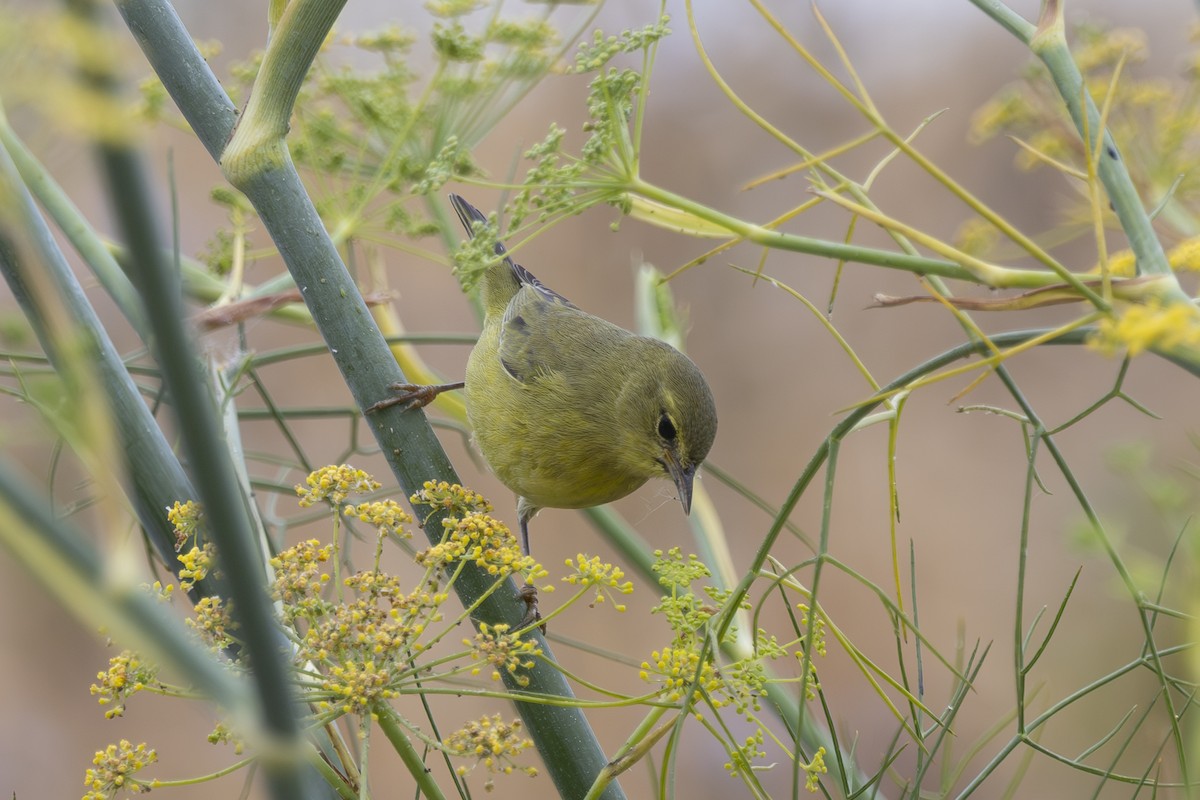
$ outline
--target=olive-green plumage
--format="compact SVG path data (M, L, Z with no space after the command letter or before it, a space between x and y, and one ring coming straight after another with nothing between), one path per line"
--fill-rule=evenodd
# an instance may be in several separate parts
M685 355L657 339L637 335L577 308L509 259L498 242L495 253L505 257L484 273L481 292L485 313L483 331L468 361L465 388L468 414L480 450L499 479L519 496L518 511L524 546L528 552L527 522L541 508L585 508L623 498L654 476L673 479L685 511L690 510L693 476L713 444L717 423L713 397L701 372ZM487 222L483 214L457 195L449 198L469 234L474 235L474 222Z

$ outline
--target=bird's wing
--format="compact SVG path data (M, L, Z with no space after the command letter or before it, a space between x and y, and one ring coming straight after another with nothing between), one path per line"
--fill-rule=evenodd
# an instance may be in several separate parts
M593 320L565 297L546 286L529 271L510 258L503 243L497 240L494 249L517 279L520 287L510 301L502 318L499 337L498 354L506 371L518 382L529 383L562 375L570 366L570 352L573 340L581 335L581 320ZM451 193L450 201L468 234L474 238L477 225L486 225L489 221L483 213L460 196ZM591 332L591 324L582 321L582 327Z
M565 359L569 358L579 318L591 318L560 296L534 280L534 283L526 283L511 300L502 319L499 337L498 354L504 368L513 378L522 383L531 383L565 371L569 364Z

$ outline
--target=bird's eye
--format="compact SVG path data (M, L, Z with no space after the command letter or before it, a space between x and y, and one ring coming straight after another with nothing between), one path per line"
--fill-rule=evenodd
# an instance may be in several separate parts
M663 439L669 441L673 441L677 434L675 426L669 416L664 412L660 418L657 429L659 436Z

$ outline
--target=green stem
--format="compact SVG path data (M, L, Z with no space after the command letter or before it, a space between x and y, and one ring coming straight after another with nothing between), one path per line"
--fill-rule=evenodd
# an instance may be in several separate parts
M635 729L610 763L601 773L583 800L597 800L606 786L622 772L627 770L648 753L651 748L671 729L673 722L654 730L654 727L667 711L675 709L670 706L661 706L652 708Z
M312 62L347 0L293 0L286 8L272 34L247 105L220 159L221 168L232 184L241 189L253 176L274 171L291 162L285 141L295 101Z
M1060 13L1040 23L1037 31L1028 43L1032 52L1045 64L1089 153L1098 153L1097 172L1132 248L1137 255L1138 274L1174 275L1135 187L1109 131L1103 128L1099 112L1086 88L1082 75L1070 54L1061 17L1061 5L1054 4ZM1178 298L1185 302L1189 299L1176 287Z
M734 618L733 612L745 597L751 585L765 564L788 518L829 455L831 442L844 437L884 400L878 399L859 406L838 423L813 455L780 508L773 524L759 546L755 558L726 604L727 612L716 634L719 641L723 637ZM967 342L943 353L909 370L876 393L876 398L885 398L903 389L914 381L962 358L977 354L988 355L992 353L990 346L1001 348L1016 346L1036 337L1046 335L1046 330L1003 333L990 337L989 343ZM1083 330L1072 330L1046 344L1082 344L1087 332Z
M766 247L906 271L923 276L936 276L980 284L985 283L970 270L955 262L784 233L727 215L640 179L635 179L624 187L625 191L688 213L728 231L730 235ZM1038 288L1061 282L1058 276L1046 270L1007 269L1003 270L1005 288Z
M358 796L340 773L330 765L314 745L309 752L308 762L334 790L342 800L358 800Z
M431 800L445 800L445 796L433 778L432 774L415 748L397 714L388 703L378 702L372 705L372 711L380 728L404 763L422 796Z

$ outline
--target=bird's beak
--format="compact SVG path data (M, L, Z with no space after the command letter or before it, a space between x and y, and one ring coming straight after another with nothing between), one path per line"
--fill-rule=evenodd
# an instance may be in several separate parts
M678 453L668 449L664 454L663 462L668 473L676 486L685 514L689 515L693 492L693 482L696 469L694 465L684 467L679 458Z

